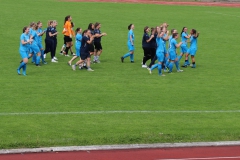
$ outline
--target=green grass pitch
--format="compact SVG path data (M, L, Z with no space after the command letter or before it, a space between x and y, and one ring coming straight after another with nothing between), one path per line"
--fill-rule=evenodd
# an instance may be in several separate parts
M238 8L211 7L197 6L175 6L144 4L105 3L87 3L67 2L52 0L0 0L1 6L0 14L1 18L0 49L0 71L1 75L0 82L0 149L7 148L83 145L149 143L216 141L240 140L240 114L239 97L240 93L239 84L239 33L237 28L240 24L239 20L240 14ZM59 63L51 63L48 55L46 60L48 64L39 68L30 63L27 67L27 77L17 75L16 70L19 64L20 56L18 51L19 45L19 39L23 27L34 21L42 20L45 29L48 20L58 20L57 30L61 33L64 17L70 14L76 27L87 28L89 22L101 22L102 26L101 31L109 34L102 39L103 51L100 64L92 64L93 72L82 70L72 71L66 62L71 58L58 55L63 39L63 34L58 34L58 42L57 55ZM141 68L141 61L143 54L141 43L143 28L147 25L151 27L158 25L164 21L170 24L169 29L175 28L180 32L185 25L189 30L194 28L201 32L198 41L198 49L196 57L196 69L187 68L181 73L176 73L163 77L159 77L156 69L151 76L146 69ZM131 64L127 58L122 65L119 58L127 52L127 26L131 23L135 24L136 49L135 54L135 63ZM9 113L27 113L25 114L11 114Z

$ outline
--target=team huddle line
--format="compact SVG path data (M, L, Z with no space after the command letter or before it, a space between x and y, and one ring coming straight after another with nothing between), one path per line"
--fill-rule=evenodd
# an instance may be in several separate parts
M187 27L183 27L181 34L181 42L177 43L178 35L176 28L171 30L171 35L169 35L168 26L167 22L151 29L151 33L149 35L150 29L148 26L144 27L144 33L142 39L142 46L144 54L142 62L142 68L147 68L151 74L153 69L158 68L158 72L160 76L165 76L161 71L172 73L174 63L177 69L177 72L182 72L179 66L179 62L185 53L185 64L181 67L186 67L190 65L189 59L189 55L191 55L192 64L191 67L196 69L195 57L197 49L197 39L200 33L193 29L191 31L189 35L187 32ZM68 52L70 51L73 58L66 63L75 71L77 66L80 69L85 68L89 71L93 71L90 66L91 64L91 56L93 56L93 63L100 63L99 58L102 52L101 38L108 34L100 32L101 23L97 22L95 24L91 23L89 24L87 29L83 31L79 26L75 31L73 30L74 24L70 15L69 15L64 18L64 23L62 33L64 36L64 43L60 52L61 55L69 56ZM51 62L57 63L58 59L56 58L57 38L58 32L56 28L58 24L56 20L48 21L48 25L47 29L42 30L42 22L31 22L30 25L23 28L23 32L20 37L20 45L19 52L22 59L18 68L17 72L20 76L22 68L22 74L26 76L26 71L28 60L32 57L32 63L39 67L42 60L42 64L48 64L45 60L47 53L51 52ZM134 24L130 24L128 27L128 39L127 44L129 52L121 57L121 62L124 62L124 58L130 57L130 62L134 64L134 56L135 46L134 42L135 38L133 30L134 30ZM45 45L45 49L43 49L42 42L42 37L46 32ZM75 46L76 54L72 51L73 41L73 37L75 37ZM182 52L178 55L177 54L176 49L180 47ZM72 62L79 57L81 58L72 66ZM150 64L146 65L147 60L151 60ZM191 46L188 49L188 38ZM158 63L154 64L157 59ZM167 40L168 42L168 50L167 47Z

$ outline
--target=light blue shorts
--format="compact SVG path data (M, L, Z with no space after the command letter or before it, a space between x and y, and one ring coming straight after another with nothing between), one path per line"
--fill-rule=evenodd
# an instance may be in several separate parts
M20 55L22 59L27 58L28 58L28 51L23 51L19 50Z
M164 58L164 52L160 51L156 53L156 54L158 61L159 62L163 62Z
M37 44L32 44L31 47L32 52L35 54L36 54L40 52L40 50Z
M128 50L130 51L134 51L135 49L134 45L132 45L129 41L128 43Z
M188 52L191 56L195 56L196 55L197 49L195 48L189 48L187 54Z
M181 53L187 53L188 49L186 45L181 45Z
M169 51L169 58L172 62L173 61L176 59L176 52L174 51Z

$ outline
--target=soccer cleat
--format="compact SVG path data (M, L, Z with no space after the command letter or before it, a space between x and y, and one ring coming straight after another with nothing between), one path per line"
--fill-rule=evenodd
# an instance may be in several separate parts
M134 61L131 61L131 63L134 63Z
M142 67L143 68L147 68L147 65L143 64Z
M18 75L21 75L20 70L18 68L17 71Z
M149 70L149 74L152 74L152 72L150 68Z
M96 60L96 63L100 63L100 60Z
M79 66L79 70L83 69L83 67L81 66Z
M161 74L158 76L165 76L165 74Z
M88 68L87 71L95 71L90 68Z
M125 58L121 57L121 61L123 64L124 60L124 59Z
M59 60L55 57L52 58L56 61L57 61Z
M192 65L191 68L196 68L196 65Z
M88 69L87 66L83 66L83 68Z
M52 58L51 62L57 63L59 61L57 61L53 59Z
M71 63L67 62L68 65L71 66Z
M76 54L75 53L71 53L71 56L75 56Z
M65 56L69 57L69 55L67 53Z
M38 63L36 66L37 67L41 67Z
M182 65L181 67L187 68L187 65Z
M72 70L76 71L74 70L76 70L76 66L74 65L72 65Z
M43 61L42 64L47 64L47 62L45 61Z
M183 72L183 70L179 70L181 69L177 70L177 72Z

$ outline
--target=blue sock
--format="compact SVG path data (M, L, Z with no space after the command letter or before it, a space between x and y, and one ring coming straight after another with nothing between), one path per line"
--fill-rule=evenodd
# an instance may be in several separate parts
M134 61L134 54L130 54L130 61Z
M175 65L178 71L179 69L180 71L179 65L179 61L177 61L176 60Z
M27 76L26 75L26 71L27 65L26 63L23 67L23 75Z
M178 57L178 61L180 61L182 57L180 54Z
M19 71L21 68L24 68L22 67L26 64L23 62L21 62L18 68Z
M122 57L125 58L131 55L130 53L127 53Z
M37 56L36 59L36 65L39 65L40 61L40 56Z
M150 68L151 71L159 66L157 65L159 64L156 64L152 65L151 70Z
M173 66L173 62L170 62L168 68L169 66L169 72L172 72Z
M165 64L165 69L168 68L169 62L171 61L168 60Z
M42 62L45 62L44 55L44 50L41 50L41 58Z
M162 75L162 70L161 72L162 68L162 64L158 64L158 71L159 75Z
M33 54L32 61L32 63L36 63L36 54Z

